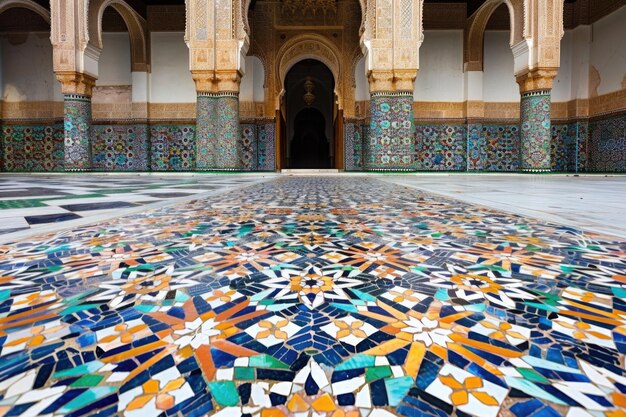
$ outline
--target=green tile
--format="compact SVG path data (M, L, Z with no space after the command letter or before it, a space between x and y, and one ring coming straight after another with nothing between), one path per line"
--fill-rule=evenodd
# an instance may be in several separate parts
M218 404L224 407L233 406L237 406L240 401L239 395L235 383L232 381L218 381L208 383L211 394L215 400Z
M42 202L42 199L25 199L23 200L6 200L0 201L0 210L5 209L11 209L30 208L43 207L48 206Z
M249 366L259 368L282 369L289 369L288 365L278 360L271 356L263 354L264 355L251 356L249 362Z
M388 377L392 376L392 372L390 366L376 366L367 368L366 375L366 381L370 381Z
M536 382L548 384L551 382L546 378L534 370L533 369L521 368L516 368L519 373L525 378L531 381Z
M240 380L254 380L255 378L255 372L254 368L244 367L235 367L235 379Z
M103 375L88 374L83 376L71 384L70 387L91 387L96 386L104 379Z

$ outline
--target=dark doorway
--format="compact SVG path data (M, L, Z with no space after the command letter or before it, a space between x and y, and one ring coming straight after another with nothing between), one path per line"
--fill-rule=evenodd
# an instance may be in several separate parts
M300 111L296 116L294 120L294 135L291 144L291 160L293 167L300 168L330 168L331 163L330 158L330 144L325 132L326 123L323 114L318 110L314 108L307 108Z
M286 162L284 166L288 168L303 168L307 169L324 168L334 168L334 119L336 114L334 88L334 78L332 73L322 62L312 59L305 59L294 65L286 75L285 86L284 106L286 119L286 145L285 149Z

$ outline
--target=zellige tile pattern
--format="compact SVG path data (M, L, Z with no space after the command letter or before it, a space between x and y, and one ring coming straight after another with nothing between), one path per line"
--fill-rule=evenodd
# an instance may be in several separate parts
M626 243L569 227L547 224L368 178L283 178L213 197L0 247L0 415L197 416L460 416L623 416L626 403Z

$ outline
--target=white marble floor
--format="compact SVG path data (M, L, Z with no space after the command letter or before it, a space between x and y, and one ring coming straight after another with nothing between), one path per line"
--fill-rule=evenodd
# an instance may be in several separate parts
M626 176L610 176L598 175L578 176L568 175L468 174L418 174L414 175L381 176L380 179L459 199L468 202L482 205L514 213L573 226L626 238Z

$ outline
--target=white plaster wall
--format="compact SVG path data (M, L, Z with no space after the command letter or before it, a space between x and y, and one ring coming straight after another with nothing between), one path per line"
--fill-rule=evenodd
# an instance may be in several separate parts
M591 36L591 26L579 26L571 31L572 42L571 59L571 95L572 99L585 99L589 98L589 79Z
M510 38L510 31L486 31L484 39L484 73L483 82L484 94L483 94L485 102L517 102L520 100L519 87L515 80L514 73L514 58L509 44Z
M263 102L265 94L264 93L265 74L263 65L260 59L254 56L245 56L245 72L241 80L240 89L240 101L248 101Z
M160 103L190 103L196 101L195 86L189 68L189 50L184 41L184 32L157 32L151 34L151 56L152 62L151 67L152 71L150 80L151 102Z
M369 85L367 80L365 66L365 58L363 57L358 60L354 70L355 72L354 76L355 78L355 101L366 101L370 99L369 89Z
M98 77L96 85L101 86L132 85L131 67L130 38L128 32L118 32L114 33L103 33L103 47L98 64Z
M592 38L590 63L598 70L601 80L598 90L599 95L617 91L622 89L622 83L626 76L626 5L615 12L598 21L592 25Z
M439 30L437 31L424 31L424 41L420 48L420 66L415 83L414 96L414 101L437 101L460 102L464 101L463 49L463 30Z
M50 41L50 33L31 33L20 35L0 36L1 47L0 64L2 76L2 99L9 102L26 101L63 101L60 85L53 74L52 53L52 47Z
M574 37L571 31L567 31L561 41L560 67L557 75L554 80L551 96L552 102L566 102L572 100L572 50Z

